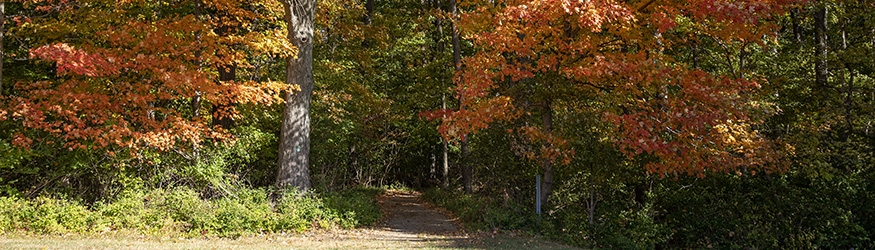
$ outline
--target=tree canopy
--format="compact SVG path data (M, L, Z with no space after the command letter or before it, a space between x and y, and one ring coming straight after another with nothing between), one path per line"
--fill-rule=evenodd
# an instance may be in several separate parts
M175 189L205 199L241 199L275 215L297 210L282 202L314 196L278 197L289 192L329 193L361 186L418 188L432 201L450 209L473 228L526 230L581 246L597 248L864 248L872 245L875 135L875 6L871 1L739 0L267 0L124 0L0 0L0 196L26 199L55 196L88 204L109 204L117 200L145 200L142 190ZM535 215L535 190L541 190L544 214Z

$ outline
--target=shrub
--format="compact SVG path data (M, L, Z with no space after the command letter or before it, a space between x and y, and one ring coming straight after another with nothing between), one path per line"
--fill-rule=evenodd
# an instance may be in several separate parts
M171 189L158 189L147 191L140 189L126 190L114 199L97 202L90 209L78 202L64 199L42 197L30 200L13 197L0 197L0 233L19 230L42 234L75 233L95 233L110 230L124 230L142 234L164 236L174 235L193 237L208 235L231 237L268 232L302 232L316 227L327 228L350 228L375 223L382 215L374 196L383 191L375 188L360 188L320 194L316 193L301 194L288 191L276 205L269 198L269 191L262 189L236 188L235 195L206 200L200 197L199 193L189 188L180 187Z
M350 228L363 225L372 225L381 218L382 214L378 203L374 197L383 192L383 190L375 188L356 188L354 189L346 190L336 193L330 193L325 196L325 206L339 215L340 227L345 228Z
M34 215L33 209L28 202L23 201L15 197L0 197L0 231L6 232L26 229L27 223L24 219L28 219Z

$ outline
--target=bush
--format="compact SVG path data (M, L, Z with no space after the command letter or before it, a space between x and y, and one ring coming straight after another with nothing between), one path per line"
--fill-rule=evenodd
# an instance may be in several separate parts
M356 188L335 193L331 193L325 196L325 204L328 209L335 211L340 215L340 226L343 228L350 228L362 225L373 225L383 216L379 205L375 197L384 191L376 188Z
M39 197L31 201L24 200L13 197L0 197L0 232L23 231L45 234L86 233L98 229L106 224L104 220L85 207L77 202L63 199L56 199L44 197Z
M469 195L454 191L450 191L437 188L427 190L423 194L423 198L434 204L448 209L465 222L468 229L475 230L510 229L519 229L534 230L538 229L542 226L531 208L523 207L519 204L509 204L512 206L507 207L497 202L474 195Z
M373 188L361 188L321 194L314 193L302 194L287 192L276 205L269 198L270 191L262 189L237 188L234 196L211 199L202 199L197 192L189 188L180 187L171 189L140 190L126 190L114 199L97 202L90 208L71 200L41 197L33 200L26 200L14 197L0 197L0 233L18 231L42 234L81 233L98 233L110 230L123 230L147 235L200 237L206 236L234 237L271 232L300 232L315 228L349 228L372 224L381 218L380 207L374 198L382 190Z

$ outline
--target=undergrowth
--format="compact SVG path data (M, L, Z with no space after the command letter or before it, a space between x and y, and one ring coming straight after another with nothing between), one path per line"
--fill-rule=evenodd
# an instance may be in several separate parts
M271 201L268 189L239 189L234 196L209 199L201 198L197 192L187 188L174 189L132 190L124 192L114 199L101 201L88 205L62 197L40 197L33 199L25 199L14 197L0 197L0 233L59 234L96 234L122 231L155 236L202 237L234 237L264 233L300 232L316 228L350 228L374 224L381 216L379 206L374 197L383 191L377 188L358 188L334 192L299 194L287 191L279 201Z

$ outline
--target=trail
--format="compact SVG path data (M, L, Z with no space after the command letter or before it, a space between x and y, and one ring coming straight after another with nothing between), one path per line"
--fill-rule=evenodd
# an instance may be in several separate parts
M303 233L287 243L294 245L306 242L307 247L324 248L345 248L349 249L370 248L386 249L429 248L438 248L469 249L475 242L473 238L462 232L461 228L455 220L439 212L424 201L418 192L410 192L390 190L377 197L383 214L383 220L374 227L370 228L329 231L315 231Z
M428 206L419 193L414 192L388 191L377 198L383 210L386 220L380 227L382 236L389 240L432 238L456 238L464 236L455 221Z

